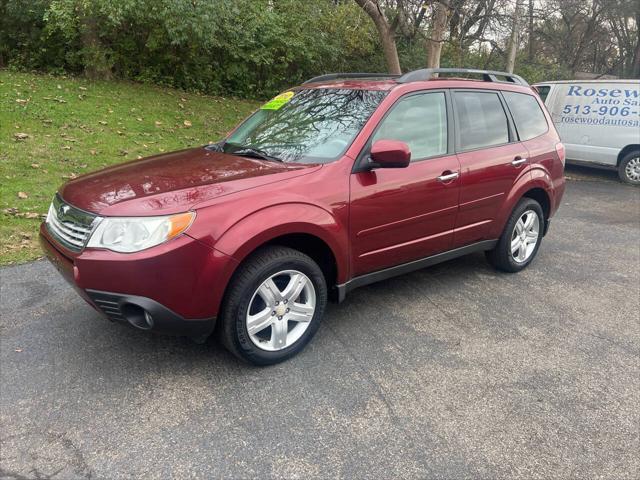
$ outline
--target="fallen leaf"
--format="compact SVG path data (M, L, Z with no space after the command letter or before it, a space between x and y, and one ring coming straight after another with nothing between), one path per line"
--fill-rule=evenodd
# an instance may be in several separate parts
M94 156L97 155L97 151L95 149L91 149L90 152L90 154Z
M103 125L107 125L107 122L105 121L98 121L99 124Z
M29 212L24 215L25 218L32 219L39 218L41 215L39 213L35 212Z
M23 105L27 104L30 101L27 99L16 99L16 103Z
M192 126L192 122L188 120L184 120L184 123L183 121L184 126L188 128Z
M162 125L162 122L159 121L155 121L155 125L158 126Z
M62 146L62 149L65 150L70 150L73 148L70 146Z
M28 194L24 192L20 191L17 193L17 197L20 199L26 199L28 198Z
M32 163L31 166L32 168L36 169L40 168L40 165L36 163Z
M14 137L16 140L17 141L21 141L26 139L30 137L29 136L27 133L16 133L15 132Z
M9 208L3 209L3 213L14 216L18 214L19 210L17 208L13 207Z
M80 86L79 85L79 89L83 91L86 91L87 89L86 87Z

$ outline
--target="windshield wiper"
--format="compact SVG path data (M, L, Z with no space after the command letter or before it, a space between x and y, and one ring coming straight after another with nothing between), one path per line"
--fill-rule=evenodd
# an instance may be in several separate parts
M262 159L272 161L285 162L281 158L271 155L259 149L254 148L250 147L244 147L228 152L233 155L244 156Z
M220 141L220 142L209 144L204 147L205 149L216 152L224 152L224 146L226 142L224 141Z

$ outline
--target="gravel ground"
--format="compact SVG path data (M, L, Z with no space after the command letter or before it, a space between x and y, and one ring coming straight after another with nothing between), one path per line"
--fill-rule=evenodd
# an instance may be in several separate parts
M331 305L319 333L303 353L288 362L269 368L254 368L238 362L214 341L199 346L185 339L153 336L105 321L69 288L50 265L43 261L1 269L0 374L0 478L215 478L478 478L640 478L640 190L615 182L615 174L569 167L567 194L535 261L527 270L515 275L496 273L480 253L354 291L342 306Z

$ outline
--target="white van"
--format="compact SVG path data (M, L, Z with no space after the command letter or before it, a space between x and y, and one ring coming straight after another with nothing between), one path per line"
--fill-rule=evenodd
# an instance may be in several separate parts
M595 80L583 81L574 81L562 81L542 82L534 85L547 107L566 149L567 161L577 163L616 169L622 181L640 186L640 80Z

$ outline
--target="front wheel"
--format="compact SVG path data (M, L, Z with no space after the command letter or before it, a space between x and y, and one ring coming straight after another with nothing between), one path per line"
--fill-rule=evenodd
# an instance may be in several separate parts
M533 199L525 197L520 200L512 212L501 236L495 248L487 253L487 258L492 265L501 270L509 272L517 272L525 268L533 259L537 253L542 239L544 220L544 215L540 204Z
M222 310L221 339L226 347L238 357L256 365L266 365L278 363L298 353L310 340L317 331L327 303L327 287L322 271L310 257L294 249L272 245L257 252L243 263L232 279Z
M621 180L625 183L638 186L640 183L640 151L633 151L626 155L621 161L618 168L618 173Z

